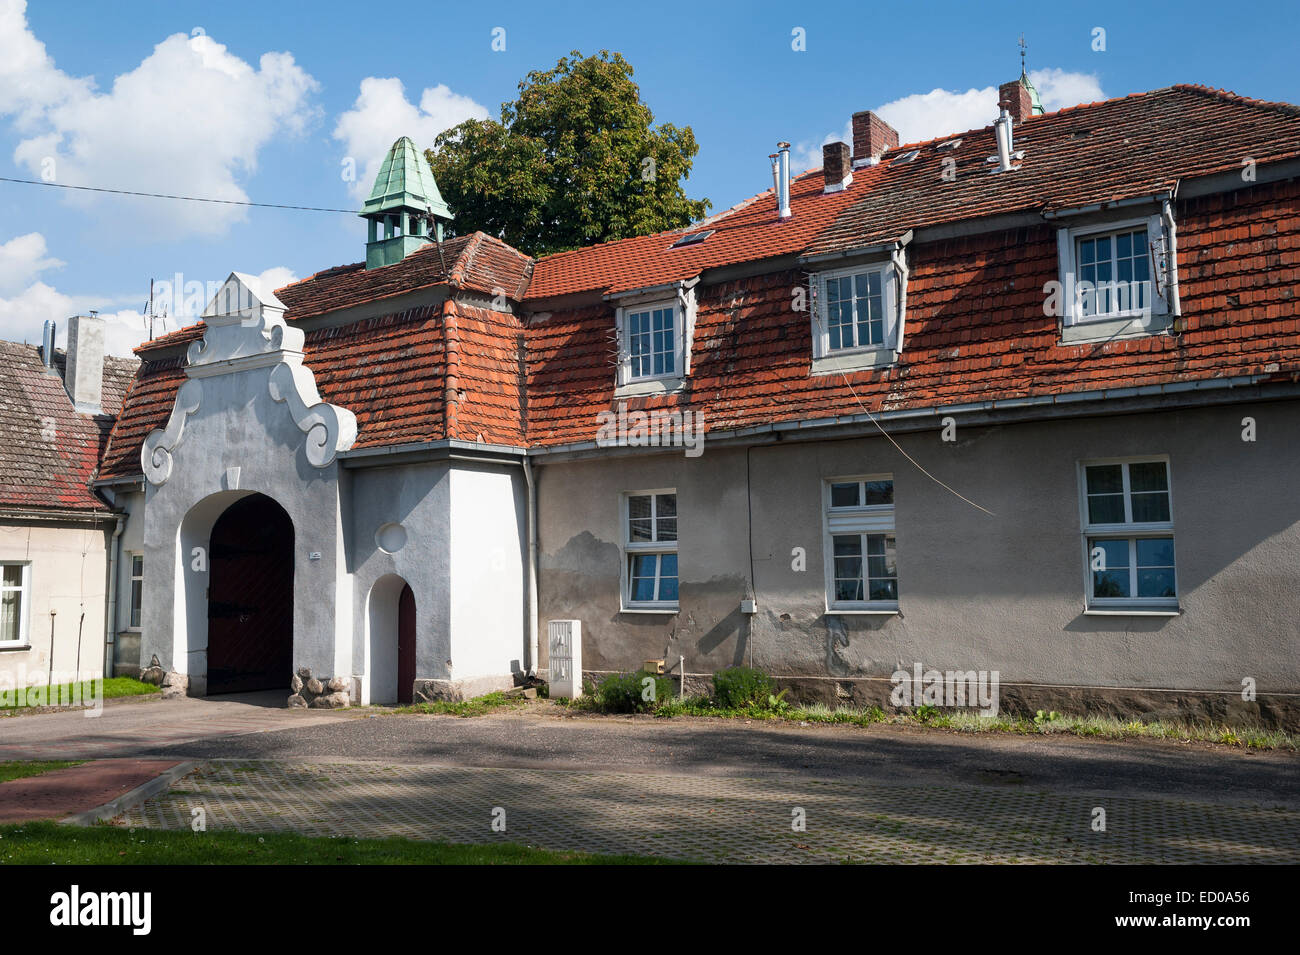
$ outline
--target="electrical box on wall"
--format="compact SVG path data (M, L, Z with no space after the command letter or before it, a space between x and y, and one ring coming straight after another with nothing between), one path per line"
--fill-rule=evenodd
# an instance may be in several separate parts
M741 603L741 612L744 614L754 614L757 612L756 601L755 599L744 599Z
M548 626L549 694L551 698L562 698L576 699L582 695L581 622L577 620L550 620Z

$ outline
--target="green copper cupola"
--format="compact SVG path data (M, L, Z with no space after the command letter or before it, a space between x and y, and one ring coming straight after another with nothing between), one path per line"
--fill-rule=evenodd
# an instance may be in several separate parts
M432 239L442 240L444 223L454 219L437 187L433 173L424 155L410 138L402 137L395 142L382 162L372 190L360 214L368 223L366 267L372 269L399 262Z
M1031 115L1043 115L1045 111L1039 92L1028 77L1022 66L1022 73L1020 79L1020 83L1029 92L1031 104Z

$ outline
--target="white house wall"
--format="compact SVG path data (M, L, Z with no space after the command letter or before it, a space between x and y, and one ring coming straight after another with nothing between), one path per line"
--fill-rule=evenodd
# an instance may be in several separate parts
M171 474L162 485L147 484L144 539L148 584L145 588L141 664L148 665L155 654L163 669L190 676L190 693L206 691L206 573L193 570L194 548L207 546L213 522L237 498L257 491L273 499L289 514L294 530L293 669L309 668L318 676L352 676L335 669L351 648L340 648L337 609L346 576L336 461L318 469L305 455L306 436L294 421L284 403L273 401L268 388L269 366L201 379L202 398L196 410L188 416L179 445L173 450ZM341 621L345 629L352 615L348 606ZM231 468L238 468L237 486L231 486Z
M525 654L526 500L521 469L457 463L451 470L451 540L450 581L453 679L481 691L511 687L511 674L521 671Z
M349 553L354 605L349 618L356 638L351 644L352 671L362 676L361 700L369 703L367 648L368 640L395 640L396 607L376 614L386 632L371 634L371 599L394 600L400 588L390 593L388 588L376 598L375 583L393 574L411 586L416 602L416 680L445 681L451 679L447 661L452 658L449 621L450 481L446 463L420 463L388 467L345 470L350 531ZM380 547L377 535L381 527L399 525L405 542L390 554Z
M102 674L105 650L105 599L107 580L107 547L115 522L110 516L98 526L38 522L0 525L0 560L31 561L27 607L27 642L25 648L0 648L0 679L6 685L45 683L52 668L56 681L72 682L75 672L88 678Z

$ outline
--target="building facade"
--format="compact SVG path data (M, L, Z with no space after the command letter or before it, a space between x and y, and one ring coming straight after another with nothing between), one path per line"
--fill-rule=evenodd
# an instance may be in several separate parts
M854 116L854 142L827 145L822 170L787 176L788 152L778 157L775 188L691 228L532 259L482 233L444 238L451 216L413 143L394 144L362 214L371 223L366 259L273 291L235 272L197 325L141 347L141 366L109 441L97 484L138 526L146 566L139 659L132 664L193 693L281 687L295 706L467 696L546 672L546 622L580 620L585 664L593 679L658 659L689 685L728 665L754 664L811 698L886 703L895 670L998 671L1004 705L1244 718L1291 726L1300 711L1300 515L1295 504L1300 426L1300 110L1189 85L1043 114L1022 83L1006 83L993 127L907 146L873 113Z

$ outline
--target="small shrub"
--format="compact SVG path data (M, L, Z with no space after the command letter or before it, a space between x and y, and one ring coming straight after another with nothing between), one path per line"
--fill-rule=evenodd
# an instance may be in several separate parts
M929 704L924 704L914 709L913 715L916 720L922 723L926 723L938 715L939 711L937 707Z
M593 694L600 710L612 713L654 712L660 705L673 701L675 695L675 688L672 679L640 670L634 673L610 675L602 681Z
M784 698L789 688L781 690L779 694L773 695L769 693L766 704L768 710L776 714L783 715L787 714L791 709L791 705Z
M742 708L756 704L765 704L774 691L774 687L770 678L760 670L742 666L729 668L715 672L713 676L714 697L720 708Z

